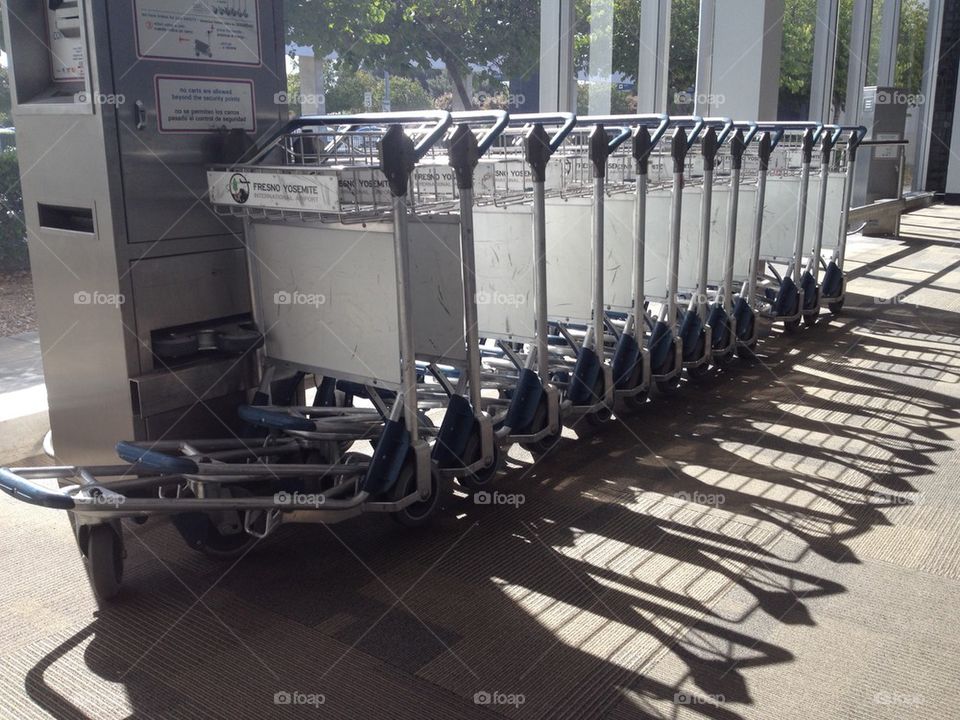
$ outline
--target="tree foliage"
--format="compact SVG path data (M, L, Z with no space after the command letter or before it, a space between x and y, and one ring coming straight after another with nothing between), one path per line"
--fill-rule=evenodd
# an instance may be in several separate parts
M0 152L0 270L25 270L29 265L25 226L23 200L16 151L11 148Z
M389 71L393 74L416 78L425 89L436 61L442 62L464 107L473 107L466 77L476 67L493 66L504 77L523 77L538 70L539 44L531 41L539 30L539 4L528 0L363 0L353 3L336 3L331 0L287 0L288 13L293 29L290 37L299 44L312 45L324 54L335 50L344 70ZM343 23L343 31L338 31L338 23Z

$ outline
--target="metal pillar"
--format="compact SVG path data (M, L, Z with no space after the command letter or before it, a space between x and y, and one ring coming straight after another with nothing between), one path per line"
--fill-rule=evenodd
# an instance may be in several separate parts
M569 111L576 111L577 91L573 59L574 19L574 6L572 0L543 0L541 4L540 69L540 112Z
M717 115L774 120L777 114L784 0L738 0L735 13L726 3L718 3L714 0L702 0L699 33L696 113L702 115Z
M881 26L879 30L881 34L878 56L876 86L896 86L895 75L899 27L901 0L883 0L883 4Z
M863 88L866 82L870 41L870 31L874 0L861 0L854 3L849 46L849 56L846 97L843 118L843 124L858 124L860 116Z
M834 84L837 47L837 30L839 10L839 0L817 0L814 40L813 62L811 78L811 91L809 105L809 119L818 122L830 122L832 118L832 99Z
M637 86L638 112L665 112L667 108L670 40L670 20L672 4L671 0L642 0L641 8Z
M918 131L914 148L915 158L912 185L911 189L917 191L925 189L933 115L939 66L941 33L942 29L944 4L943 0L930 0L929 6L921 91L925 99L918 110L921 114L918 124Z

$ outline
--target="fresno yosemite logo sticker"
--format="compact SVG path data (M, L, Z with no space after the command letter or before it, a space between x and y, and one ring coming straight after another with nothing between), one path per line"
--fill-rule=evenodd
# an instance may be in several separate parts
M229 184L229 191L234 201L240 204L244 204L249 199L250 193L250 183L244 175L239 173L234 173L230 179Z

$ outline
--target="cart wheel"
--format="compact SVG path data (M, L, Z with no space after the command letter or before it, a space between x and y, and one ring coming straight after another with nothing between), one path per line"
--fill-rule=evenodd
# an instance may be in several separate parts
M639 409L645 405L649 393L645 391L632 396L624 396L622 399L624 409L628 411L634 411ZM639 360L634 367L627 387L634 388L642 382L643 369L642 364Z
M644 391L632 396L626 396L621 399L626 410L631 412L640 410L645 406L648 398L648 392Z
M548 435L536 441L520 443L522 447L533 455L542 455L549 451L559 442L562 430L553 435ZM545 396L538 405L531 422L529 426L537 431L547 426L549 412Z
M105 601L114 597L119 590L123 574L124 552L122 537L109 523L89 526L86 535L86 550L85 557L94 592L98 600Z
M226 331L221 331L216 334L216 344L219 349L225 352L233 354L244 354L263 345L264 341L263 335L253 328L241 326L241 327Z
M398 511L391 513L391 517L400 524L409 528L421 527L429 523L441 506L443 483L435 467L431 462L431 479L430 494L427 499L417 501ZM390 493L390 499L397 502L417 490L416 463L408 460L404 465Z
M710 362L705 362L694 367L688 367L686 370L688 378L694 382L700 382L706 379L710 374ZM701 331L697 344L697 352L696 357L699 358L703 357L706 351L705 340L705 334Z
M251 545L257 542L258 538L247 533L242 527L235 533L222 533L210 514L197 512L195 513L184 513L172 516L173 522L189 546L195 550L215 559L226 560L235 558L246 552ZM253 495L246 489L236 486L230 489L231 496L248 497ZM184 497L193 497L193 493L185 490Z
M660 394L671 395L675 393L679 387L681 378L679 373L668 379L664 380L656 380L655 383L657 389Z
M459 484L468 489L476 491L485 489L491 485L496 477L501 467L502 455L501 448L494 440L493 449L493 460L489 466L470 472L465 472L457 477ZM473 433L469 439L464 454L467 465L471 464L479 459L481 452L481 439L478 433Z
M828 303L828 308L831 314L835 316L839 315L844 305L844 300L840 300L835 302Z
M588 423L594 426L598 426L603 424L610 420L612 416L612 410L605 406L599 410L590 413L586 416ZM603 372L598 375L592 390L593 399L598 402L603 401L605 394L605 385Z
M152 343L152 348L155 354L161 358L166 359L178 359L196 354L199 350L199 337L195 334L188 334L180 335L172 333L154 339Z
M757 360L756 351L757 345L757 341L755 340L748 345L738 345L736 351L738 357L743 363L754 364Z

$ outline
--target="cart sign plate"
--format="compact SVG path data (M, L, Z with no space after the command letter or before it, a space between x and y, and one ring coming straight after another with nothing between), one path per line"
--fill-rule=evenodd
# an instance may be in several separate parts
M174 76L156 76L156 86L159 132L210 132L225 129L239 129L253 133L256 129L253 98L254 88L252 81L235 81L216 79L183 78Z
M337 212L339 208L336 177L328 175L318 175L283 173L228 171L208 171L208 182L211 202L216 205L238 206L313 212Z
M134 7L138 55L143 58L234 64L258 66L261 62L259 29L258 0L135 0Z

